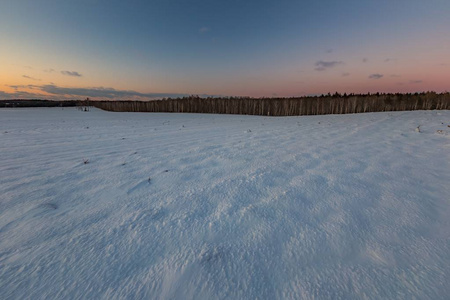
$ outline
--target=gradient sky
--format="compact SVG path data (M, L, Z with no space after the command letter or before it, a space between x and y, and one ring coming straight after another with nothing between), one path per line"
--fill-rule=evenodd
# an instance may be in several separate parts
M343 93L440 91L450 91L450 0L324 0L310 1L222 0L157 0L149 1L127 0L1 0L0 5L0 99L23 98L76 99L89 97L100 99L145 99L166 97L178 94L262 96L296 96L339 92Z

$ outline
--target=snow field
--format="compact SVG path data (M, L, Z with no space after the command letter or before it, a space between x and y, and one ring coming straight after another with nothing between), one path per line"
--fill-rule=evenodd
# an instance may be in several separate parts
M109 299L126 298L177 299L378 299L445 299L450 293L450 129L450 111L425 111L294 117L145 113L113 113L94 109L89 112L80 112L73 108L44 108L40 109L0 109L0 299L84 298Z

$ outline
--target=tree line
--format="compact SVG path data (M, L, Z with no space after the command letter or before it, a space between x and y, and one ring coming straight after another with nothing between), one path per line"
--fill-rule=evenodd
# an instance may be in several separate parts
M345 94L336 93L318 96L314 96L283 98L261 98L239 97L213 97L203 98L195 95L187 97L173 99L169 98L160 100L142 101L91 101L91 105L104 110L119 112L160 112L191 113L234 114L279 116L316 115L392 111L426 110L443 109L450 109L450 93L422 92L424 93L407 93Z
M9 108L18 107L72 107L76 106L77 102L77 101L73 100L65 101L55 101L36 99L14 99L10 100L0 100L0 107L11 107Z

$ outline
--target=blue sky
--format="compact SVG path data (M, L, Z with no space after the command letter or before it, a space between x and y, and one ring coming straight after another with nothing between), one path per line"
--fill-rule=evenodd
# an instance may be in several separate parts
M450 1L437 0L423 1L414 0L378 1L236 1L120 1L84 0L71 1L39 0L33 1L5 0L0 3L0 33L2 44L0 51L0 98L41 95L50 98L75 98L77 91L91 92L101 98L103 90L106 98L114 98L114 91L119 91L116 97L150 98L154 96L182 94L237 95L262 96L293 96L334 92L407 92L425 90L446 91L450 75L450 17Z

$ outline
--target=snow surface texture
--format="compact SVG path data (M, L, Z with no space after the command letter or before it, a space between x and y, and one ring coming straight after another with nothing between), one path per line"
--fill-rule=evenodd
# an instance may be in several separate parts
M269 117L232 115L113 113L94 109L89 112L80 112L73 108L46 108L42 109L0 109L0 299L51 299L74 298L107 299L129 298L172 299L409 299L448 299L450 292L450 111L423 111L292 117Z

